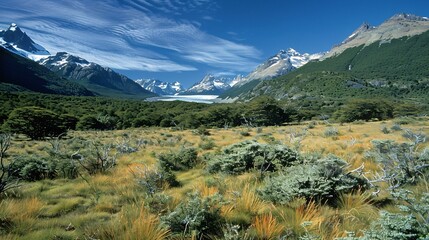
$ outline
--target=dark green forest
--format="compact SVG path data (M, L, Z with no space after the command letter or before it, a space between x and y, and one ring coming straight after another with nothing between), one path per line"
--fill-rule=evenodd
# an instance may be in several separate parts
M357 120L380 120L409 115L423 115L427 109L423 106L402 102L395 102L375 99L369 100L361 99L349 100L345 102L333 101L320 102L314 101L301 101L298 106L296 102L278 101L268 96L261 96L245 103L211 104L193 103L177 101L173 102L148 102L141 100L94 97L63 96L58 95L27 93L14 93L0 92L1 109L0 114L0 122L3 131L25 134L34 139L56 136L68 130L111 130L144 127L174 127L178 129L217 128L226 128L238 126L247 126L252 127L280 125L308 120L324 120L328 119L349 122Z

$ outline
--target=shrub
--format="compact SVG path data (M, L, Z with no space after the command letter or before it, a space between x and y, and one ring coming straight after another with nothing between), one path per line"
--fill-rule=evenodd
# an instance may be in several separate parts
M37 156L21 156L16 158L13 162L9 167L10 175L15 178L22 179L28 181L35 181L47 178L53 179L57 176L56 166L54 162L48 160Z
M186 170L192 168L198 163L198 154L195 148L182 148L179 152L175 153L171 152L158 155L158 158L160 162L162 168L165 169L174 170L172 171Z
M288 147L284 145L277 144L275 145L261 144L255 141L245 141L240 143L234 144L223 149L222 153L209 159L207 165L208 172L221 172L229 174L239 174L252 169L257 169L262 172L269 171L275 171L283 167L290 166L301 161L299 154Z
M398 214L394 213L390 213L386 211L381 211L379 220L372 223L370 229L366 232L363 239L380 240L389 239L406 240L410 240L417 239L421 233L419 224L415 217L411 214L407 215Z
M102 173L106 172L115 166L116 166L116 154L112 154L112 146L108 144L103 144L96 142L88 142L89 146L88 148L84 149L81 153L77 154L73 154L72 157L80 166L90 174Z
M187 237L191 237L194 231L198 237L195 239L212 239L209 237L222 235L222 224L225 222L221 216L221 205L222 200L220 195L217 194L203 198L197 193L193 193L188 196L188 200L179 204L172 212L161 218L162 222L170 227L171 232Z
M214 141L212 140L214 139L206 139L202 141L199 145L199 147L203 150L209 150L213 149L216 145Z
M371 142L373 145L373 150L369 152L369 156L375 159L381 166L383 174L380 173L378 181L384 181L389 183L391 189L396 188L406 183L415 183L419 179L429 166L429 149L425 149L420 153L416 152L418 144L414 143L397 143L391 140L374 140Z
M266 179L262 188L258 191L264 200L265 199L277 203L285 204L295 198L302 197L308 200L312 199L326 201L333 201L340 194L366 187L366 180L347 173L344 170L347 164L346 162L334 156L329 156L323 159L308 162L304 164L293 166L287 168L277 176Z
M401 125L400 124L396 124L396 123L392 125L391 130L396 131L401 131L402 129Z
M383 125L381 129L381 132L385 134L389 134L390 132L390 130L386 127L388 126Z
M324 132L324 136L327 137L334 137L339 135L339 132L337 128L333 127L328 127Z
M177 181L173 173L159 169L137 168L132 171L132 173L136 180L138 185L142 188L147 195L152 196L157 193L171 186L177 186Z

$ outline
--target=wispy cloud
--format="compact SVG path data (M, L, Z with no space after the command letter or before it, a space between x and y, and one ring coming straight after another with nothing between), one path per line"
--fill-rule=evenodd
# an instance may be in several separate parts
M15 22L23 27L30 34L32 38L52 52L65 51L78 55L87 59L112 68L152 71L195 71L197 63L234 71L246 71L256 65L255 60L260 54L254 47L240 44L220 38L202 31L197 25L177 17L167 17L173 15L178 16L184 14L188 11L196 11L203 6L209 5L213 1L205 0L94 0L90 1L82 0L69 1L63 0L45 0L41 1L15 0L1 0L0 5L0 23L5 26L11 22Z

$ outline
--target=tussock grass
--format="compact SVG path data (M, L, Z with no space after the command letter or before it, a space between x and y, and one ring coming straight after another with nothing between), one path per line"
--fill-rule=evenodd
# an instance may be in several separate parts
M254 229L254 233L257 239L259 239L270 240L275 239L280 236L280 234L284 231L285 227L277 221L277 220L272 214L272 213L262 215L258 216L253 220L252 227Z
M183 146L190 147L198 147L202 137L188 130L181 131L170 129L150 128L100 132L69 132L69 138L96 139L103 143L116 143L122 141L125 135L131 139L130 143L137 139L145 140L138 150L130 154L119 155L117 167L106 173L91 176L83 174L84 178L45 180L23 184L0 199L0 220L6 222L6 227L0 226L0 239L172 239L169 230L161 225L158 214L143 207L149 198L138 185L132 171L140 167L156 168L158 163L157 154L176 150ZM173 188L163 189L158 193L171 198L165 211L173 209L186 198L188 193L198 192L202 198L218 194L222 195L221 215L228 224L239 225L242 239L275 239L280 236L287 236L287 239L297 239L307 231L318 235L323 239L345 236L346 231L354 231L359 234L377 217L380 209L399 212L397 207L389 203L390 197L386 191L382 191L378 197L371 197L369 192L359 191L343 195L339 198L336 206L331 206L321 203L296 199L285 205L274 205L260 199L257 190L263 183L256 172L247 172L238 176L212 175L206 172L202 163L187 171L173 172L182 186ZM210 137L216 145L213 149L199 150L199 157L208 152L215 153L226 146L250 139L268 143L279 142L294 148L298 147L303 154L311 154L317 152L320 157L333 154L345 159L348 163L347 170L352 170L364 164L366 173L369 177L379 169L378 163L364 157L365 152L371 149L371 139L388 139L400 142L408 141L402 136L403 130L393 131L389 134L384 134L380 131L381 125L392 126L392 121L345 125L332 124L328 126L319 123L310 128L306 122L302 125L275 127L264 127L262 133L255 128L210 129ZM49 143L40 141L30 141L25 138L15 139L9 154L35 154L47 157L46 149L50 147ZM429 121L411 122L401 127L429 135ZM416 193L427 192L429 187L424 180L416 185L406 187ZM327 127L335 127L341 134L333 138L324 136L324 132ZM76 228L72 231L64 230L70 223ZM304 134L291 140L291 133ZM249 132L250 136L239 135L243 131ZM423 148L429 146L428 142L423 144ZM381 189L388 187L381 184ZM304 229L303 223L307 223Z

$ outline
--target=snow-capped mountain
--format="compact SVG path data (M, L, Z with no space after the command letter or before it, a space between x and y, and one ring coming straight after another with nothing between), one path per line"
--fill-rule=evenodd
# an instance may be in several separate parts
M210 95L208 94L216 95L220 94L232 87L229 84L231 80L232 79L228 78L216 77L210 74L207 74L202 80L195 84L187 90L183 92L183 94L194 95L200 94L203 95Z
M36 61L42 58L49 56L50 54L46 49L41 46L37 44L24 32L13 22L8 29L0 31L0 46L14 53L19 55Z
M101 95L110 96L146 97L156 95L141 87L140 85L127 77L118 73L107 67L103 67L95 63L89 62L84 59L65 52L60 52L55 55L39 60L38 63L46 67L55 73L66 78L84 85L88 89Z
M377 41L381 43L390 42L391 39L414 36L429 30L429 19L426 17L421 17L410 14L401 13L395 15L378 26L377 27L364 23L340 44L333 47L323 58L323 59L338 55L346 49L363 45L367 46Z
M246 80L245 76L244 76L240 74L238 75L230 81L229 85L232 87L236 85L236 84L241 82L246 81Z
M245 77L240 77L234 81L233 80L234 86L241 86L248 82L255 80L266 80L281 76L288 73L293 70L302 66L309 62L309 61L318 59L322 57L324 53L312 54L305 53L301 54L295 50L291 48L282 51L271 57L263 63L258 66L255 70Z
M177 81L173 83L160 81L161 80L151 79L139 79L134 81L139 84L145 89L151 92L155 93L159 95L176 95L184 91L185 90L181 85L181 84Z

